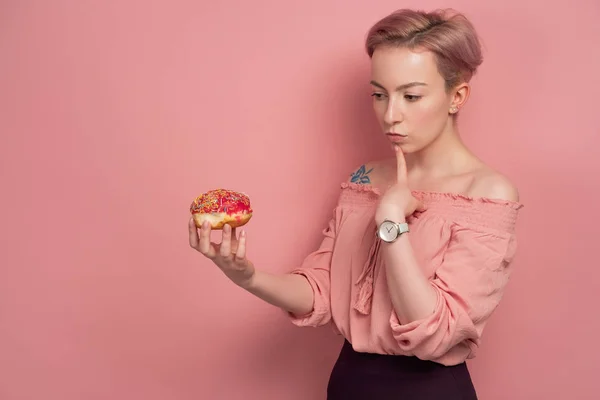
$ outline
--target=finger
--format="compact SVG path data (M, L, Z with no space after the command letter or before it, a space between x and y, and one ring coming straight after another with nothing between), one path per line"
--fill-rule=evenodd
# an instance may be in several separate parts
M407 180L407 170L406 161L403 153L400 147L401 146L394 146L395 154L396 154L397 166L397 181L401 183L405 183Z
M189 243L192 248L197 249L197 248L199 244L199 240L198 231L193 218L194 217L190 218L190 219L188 223L189 233Z
M426 211L427 207L426 206L423 202L418 202L416 209L416 211L421 212L422 212Z
M239 238L236 256L236 261L241 261L245 259L246 251L246 231L242 230Z
M231 248L230 250L232 255L234 255L237 253L237 249L239 241L236 228L232 228L231 233Z
M230 225L226 224L225 224L222 231L222 241L220 245L220 251L219 249L220 256L225 257L229 257L231 254L231 238L232 230Z
M199 249L200 252L209 258L214 258L216 255L216 251L213 245L210 241L211 227L209 222L205 221L202 225L200 232Z

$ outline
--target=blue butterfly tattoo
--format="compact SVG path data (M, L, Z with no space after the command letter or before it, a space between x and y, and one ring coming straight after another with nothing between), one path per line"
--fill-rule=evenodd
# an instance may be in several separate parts
M353 183L366 184L370 184L371 182L368 174L374 169L372 168L367 171L365 165L362 165L358 170L351 174L351 182Z

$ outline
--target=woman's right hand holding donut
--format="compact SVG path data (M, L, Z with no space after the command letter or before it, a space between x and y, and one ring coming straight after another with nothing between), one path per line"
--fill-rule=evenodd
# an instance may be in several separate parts
M240 287L269 303L297 315L304 315L312 311L314 294L310 284L305 277L294 273L279 274L256 270L254 266L246 257L246 235L243 230L237 239L235 230L229 225L225 225L222 230L222 238L221 243L215 243L210 241L211 225L206 221L199 230L192 217L189 222L189 243L191 247L199 252L216 264L230 280Z
M238 240L235 230L228 225L225 225L222 230L222 238L221 243L217 243L211 242L211 228L209 223L205 222L200 229L200 234L192 217L189 222L189 245L209 259L221 269L225 275L237 285L243 288L249 287L255 274L255 269L252 263L246 259L246 236L245 231L242 231Z

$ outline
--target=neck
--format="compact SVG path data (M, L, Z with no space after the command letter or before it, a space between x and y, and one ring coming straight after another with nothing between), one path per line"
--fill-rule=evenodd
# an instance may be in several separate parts
M460 137L458 130L454 121L450 120L447 126L437 139L425 148L415 153L407 154L406 159L408 171L421 175L421 174L433 177L454 174L464 167L465 162L469 159L470 152L463 143Z

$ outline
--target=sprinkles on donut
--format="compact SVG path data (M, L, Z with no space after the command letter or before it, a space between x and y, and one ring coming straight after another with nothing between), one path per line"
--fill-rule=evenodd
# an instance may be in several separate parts
M212 229L217 230L222 229L226 223L233 228L242 226L248 223L252 216L253 212L250 203L249 197L243 193L226 189L215 189L206 192L195 198L190 207L190 211L194 219L196 226L200 228L204 221L209 221Z

